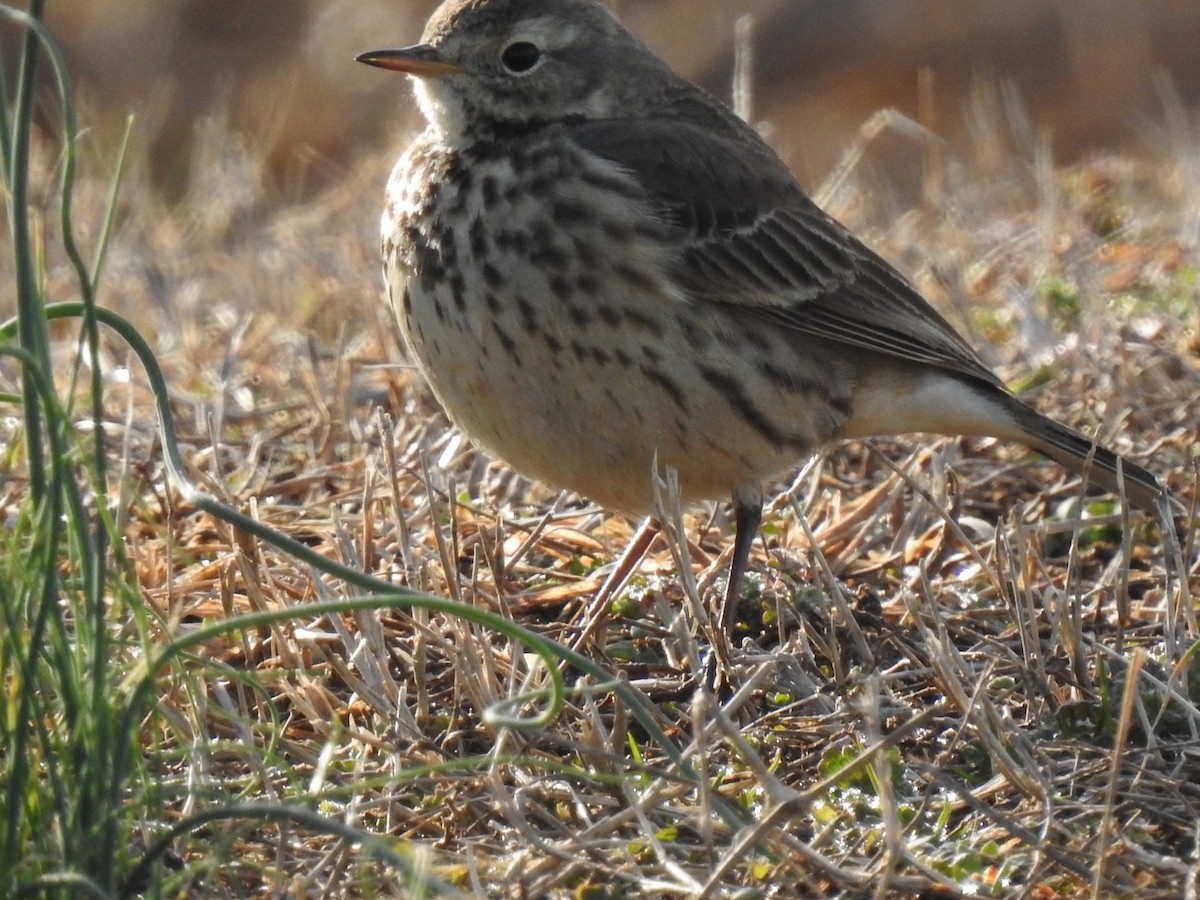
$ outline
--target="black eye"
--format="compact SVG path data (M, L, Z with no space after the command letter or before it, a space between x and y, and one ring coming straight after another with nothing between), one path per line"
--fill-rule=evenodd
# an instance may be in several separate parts
M501 62L512 73L524 73L529 71L541 60L541 51L534 43L519 41L509 45L501 54Z

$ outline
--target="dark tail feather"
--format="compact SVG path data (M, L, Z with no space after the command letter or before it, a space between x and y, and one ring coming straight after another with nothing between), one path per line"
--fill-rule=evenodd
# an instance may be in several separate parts
M1014 399L1011 411L1023 433L1023 442L1071 471L1085 478L1088 483L1126 499L1132 504L1156 516L1171 512L1172 506L1170 496L1160 481L1152 473L1081 434L1042 415Z

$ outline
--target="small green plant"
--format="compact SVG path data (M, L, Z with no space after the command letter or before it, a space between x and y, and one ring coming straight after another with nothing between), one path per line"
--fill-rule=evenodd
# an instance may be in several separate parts
M0 140L16 302L15 339L4 337L0 353L21 368L21 392L4 400L18 410L4 463L6 478L27 482L28 491L11 513L0 568L0 676L6 687L0 708L0 895L57 887L105 894L119 889L119 874L127 869L139 822L127 805L129 788L139 771L137 745L140 716L132 715L122 680L137 649L137 635L116 636L109 617L124 617L140 603L120 549L110 498L102 373L97 364L85 368L84 359L98 360L99 324L92 313L112 220L111 200L88 262L75 240L72 204L77 138L70 82L59 51L41 21L44 2L34 1L27 12L0 5L0 17L23 28L22 55L14 91L0 79ZM58 217L63 253L75 276L83 313L74 356L64 363L52 357L45 309L43 254L29 190L34 87L37 68L48 61L56 78L61 102L61 177ZM120 158L112 180L114 196L121 179Z
M1082 301L1078 285L1072 281L1060 277L1048 276L1038 284L1038 296L1048 317L1057 331L1069 332L1078 330L1082 311Z

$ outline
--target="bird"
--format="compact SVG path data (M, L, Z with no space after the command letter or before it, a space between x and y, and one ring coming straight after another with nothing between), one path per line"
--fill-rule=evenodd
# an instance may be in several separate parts
M684 502L731 499L736 536L721 618L729 630L762 512L765 485L831 442L912 432L989 436L1025 445L1154 514L1168 495L1152 472L1021 402L905 277L811 199L767 141L724 105L676 73L598 0L447 0L433 12L417 45L361 53L358 62L409 75L426 124L389 176L381 230L385 289L408 352L452 421L485 449L534 480L576 492L619 514L642 516L654 513L654 466L674 468Z

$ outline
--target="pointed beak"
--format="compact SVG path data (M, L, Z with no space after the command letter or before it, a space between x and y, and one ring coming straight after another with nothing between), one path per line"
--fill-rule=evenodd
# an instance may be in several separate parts
M370 51L360 54L355 58L358 62L423 78L435 78L462 71L461 67L442 58L436 48L427 44L417 44L405 48Z

